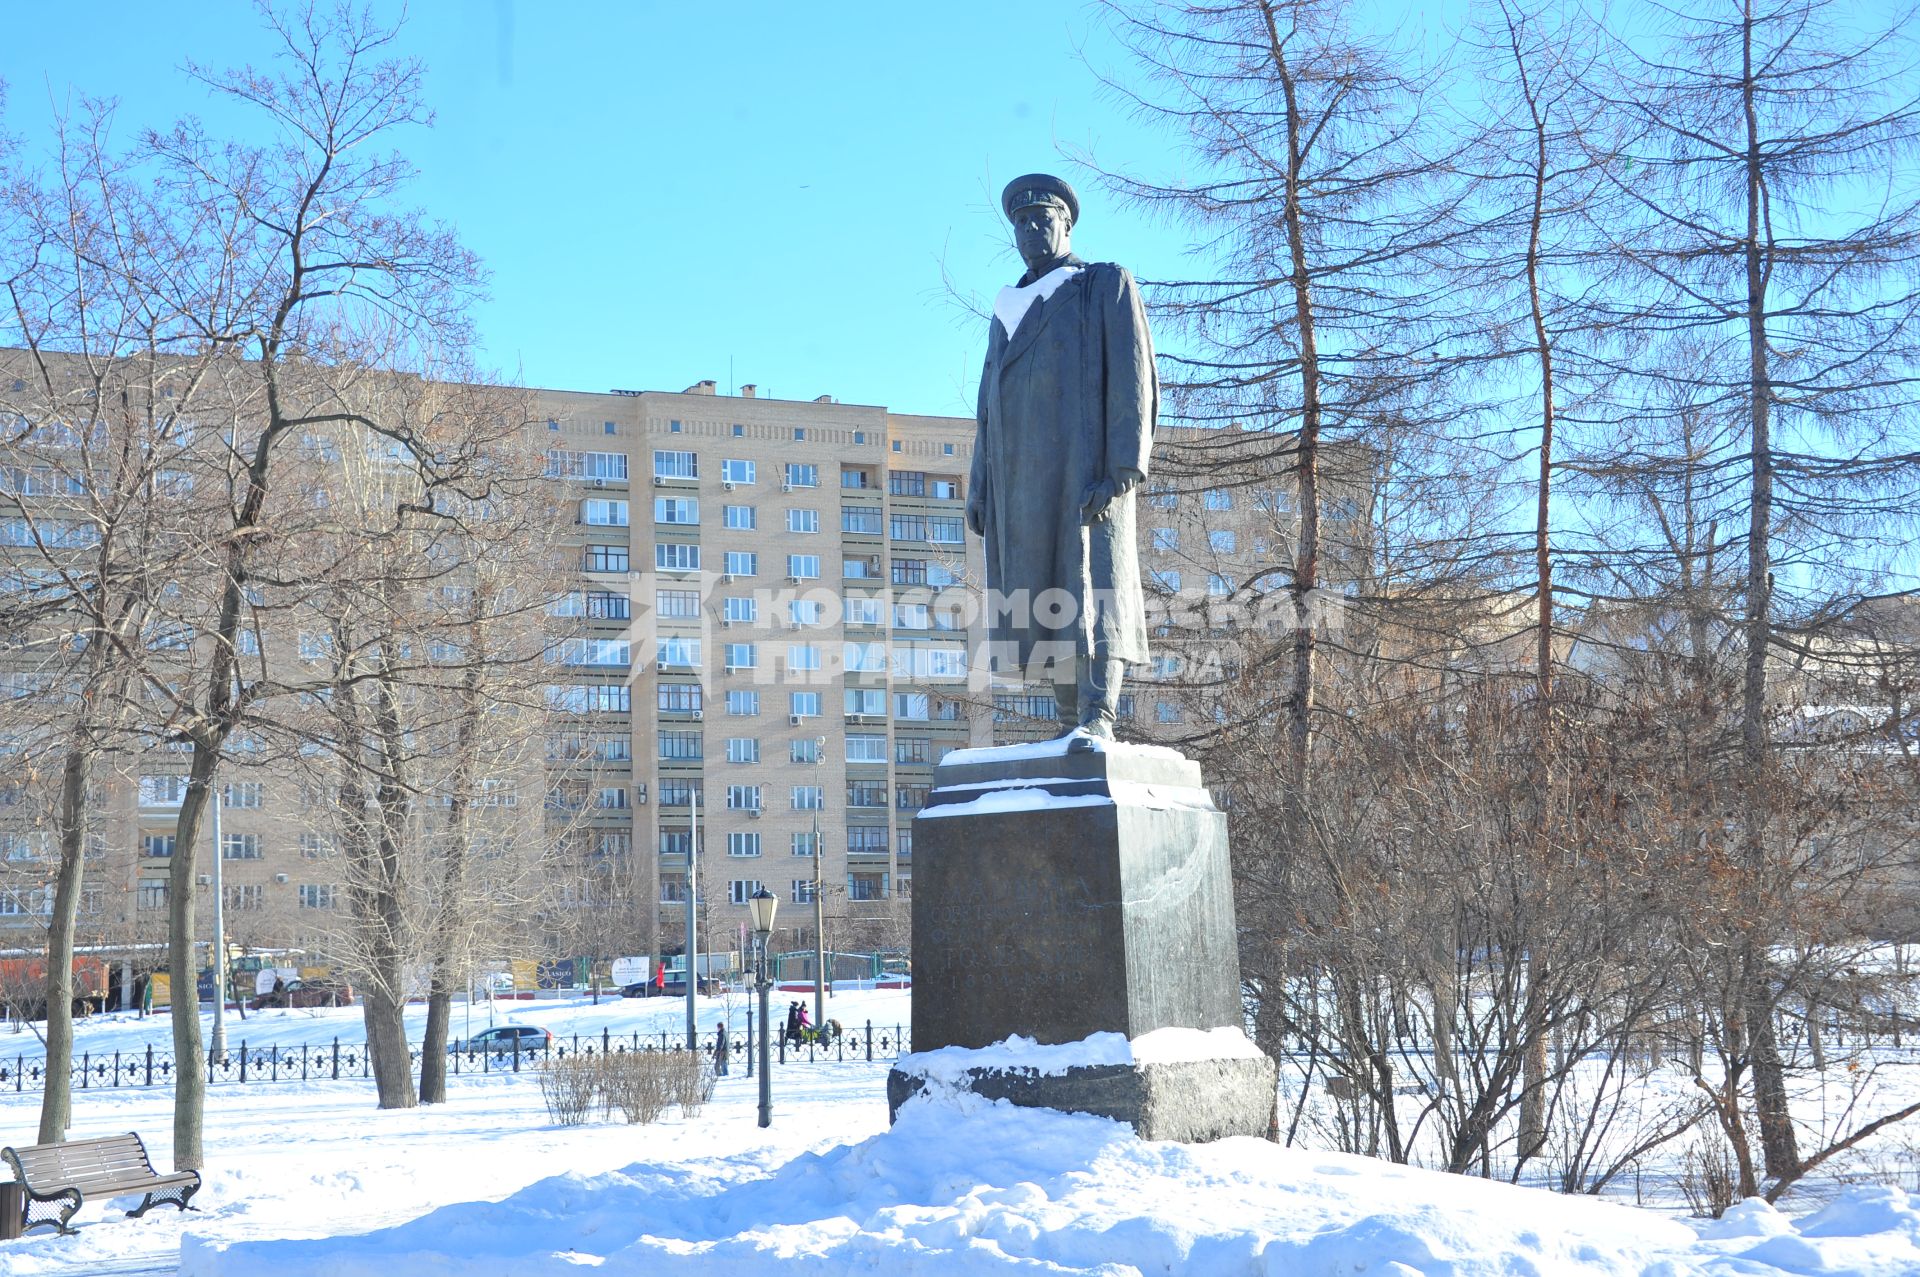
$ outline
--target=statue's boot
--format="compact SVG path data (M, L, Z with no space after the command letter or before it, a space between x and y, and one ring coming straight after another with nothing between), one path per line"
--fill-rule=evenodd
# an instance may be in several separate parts
M1088 657L1078 661L1079 677L1075 690L1078 714L1072 739L1068 747L1068 753L1082 753L1095 751L1098 742L1113 741L1118 699L1124 666L1120 660Z

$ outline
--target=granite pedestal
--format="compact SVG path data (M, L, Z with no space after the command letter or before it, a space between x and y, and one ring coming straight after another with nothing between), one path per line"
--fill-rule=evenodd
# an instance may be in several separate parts
M1225 819L1203 786L1198 764L1172 750L1121 745L1070 755L1061 741L1030 746L955 752L936 769L930 801L914 822L913 1035L916 1056L949 1047L982 1048L1017 1035L1044 1044L1074 1043L1099 1032L1133 1039L1168 1027L1206 1030L1243 1024ZM1199 1139L1265 1134L1273 1097L1274 1065L1263 1058L1108 1065L1049 1074L982 1063L971 1090L1015 1103L1101 1114L1130 1122L1147 1138ZM928 1083L910 1055L888 1080L893 1110Z

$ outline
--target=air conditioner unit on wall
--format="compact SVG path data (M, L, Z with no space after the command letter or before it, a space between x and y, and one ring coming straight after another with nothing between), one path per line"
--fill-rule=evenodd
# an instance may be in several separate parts
M285 873L278 873L274 875L274 881L278 884L286 885L290 880L290 876Z
M799 726L802 721L802 717L796 714L794 715L790 715L790 725Z
M595 478L590 481L592 489L605 489L607 481L603 478Z
M653 478L653 482L654 486L665 486L666 480L663 476L655 475Z
M735 490L735 484L731 481L723 481L723 490L730 492Z
M646 805L648 801L648 786L644 783L639 783L634 786L635 801L636 805Z

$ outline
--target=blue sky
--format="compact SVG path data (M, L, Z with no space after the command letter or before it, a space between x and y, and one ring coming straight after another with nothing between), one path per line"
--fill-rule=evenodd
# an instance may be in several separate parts
M1133 124L1086 66L1125 67L1090 8L1061 0L797 4L579 3L538 5L510 0L426 0L411 7L405 47L425 60L436 127L398 142L421 169L417 203L453 224L493 270L493 298L477 315L487 363L528 384L579 389L678 389L704 377L792 399L826 394L903 411L970 415L985 328L946 294L942 267L960 289L987 295L1019 273L996 203L1001 185L1021 172L1050 168L1076 180L1085 204L1075 249L1152 276L1178 266L1183 240L1116 206L1065 164L1061 144L1094 149L1108 164L1176 172L1174 138ZM78 92L119 98L122 134L195 112L222 126L207 95L177 70L188 56L218 67L265 60L272 41L241 0L185 5L106 1L75 9L40 4L11 15L0 68L9 90L5 129L42 146L51 107Z

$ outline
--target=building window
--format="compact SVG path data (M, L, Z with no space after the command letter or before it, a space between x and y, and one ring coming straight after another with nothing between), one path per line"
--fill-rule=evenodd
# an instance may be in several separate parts
M878 536L882 530L881 513L877 508L857 507L842 507L842 533Z
M617 434L617 426L615 422L607 421L603 423L603 434L610 436Z
M589 618L626 620L630 618L630 600L626 594L602 590L592 590L585 593L585 613Z
M583 569L588 572L625 572L629 570L629 551L627 546L597 545L586 545L583 555Z
M925 472L896 470L889 471L888 482L890 495L922 497L926 495L926 477Z
M627 453L580 451L573 451L555 448L547 452L546 472L549 477L560 478L625 482L628 478L628 457Z
M138 781L139 805L143 807L161 807L178 806L183 802L187 779L183 776L141 775Z
M141 910L150 910L165 909L168 898L168 880L164 878L144 878L138 881L137 908Z
M736 738L727 738L726 745L726 760L730 763L757 763L760 758L759 740L755 738Z
M697 760L703 757L703 736L697 731L675 730L662 730L658 732L659 756L662 760L671 761Z
M298 891L298 903L300 908L321 910L332 909L335 903L336 886L324 884L300 884Z
M744 670L757 668L757 645L750 642L743 643L729 643L724 646L724 667L729 670Z
M930 737L903 736L896 740L894 757L896 764L907 765L926 765L929 761ZM885 737L875 737L880 741L884 744ZM853 738L849 737L850 746Z
M795 903L812 904L814 896L813 880L809 879L791 880L791 900Z
M264 887L260 885L229 885L223 887L223 892L225 908L230 911L252 911L261 909L264 904Z
M818 468L816 464L788 462L785 466L785 483L791 488L813 488L818 486Z
M807 785L798 785L791 788L791 805L794 810L824 810L824 790L823 786Z
M697 455L690 451L654 450L654 474L656 478L671 479L698 479Z
M147 832L140 835L141 855L147 858L169 858L173 856L176 846L176 833L163 833Z
M793 833L790 838L790 854L796 856L813 857L817 843L818 835L810 831Z
M663 589L656 591L656 612L663 619L697 619L700 614L700 596L698 591L692 590Z
M817 510L801 509L787 509L787 529L790 534L817 534L819 530L819 514Z
M731 810L752 811L761 811L760 789L753 785L729 785L726 789L726 807Z
M847 831L847 848L850 853L867 854L885 854L888 846L888 829L884 826L850 826Z
M846 800L849 808L884 808L887 802L886 787L884 781L849 781L846 785Z
M661 542L656 544L656 568L663 571L689 571L698 570L700 566L700 545L694 544Z
M1177 705L1163 701L1156 701L1155 706L1156 721L1167 724L1181 722L1181 714Z
M1233 530L1214 530L1209 532L1208 536L1210 552L1219 553L1234 553L1236 544L1236 537Z
M745 906L750 898L763 888L759 880L731 880L729 884L729 903L738 906Z
M1178 593L1181 588L1181 573L1177 570L1169 570L1151 569L1148 574L1150 584L1166 593Z
M762 853L761 833L733 831L727 834L727 854L731 857L759 857Z
M731 425L731 437L738 438L744 437L744 427L740 424L736 423Z
M674 636L656 638L656 662L659 666L674 668L697 669L701 664L701 644L700 640Z
M700 712L703 707L703 688L696 683L662 682L657 687L657 708L662 713L687 713Z
M594 807L601 810L627 810L630 804L629 790L623 785L618 786L604 786L595 790Z
M885 899L887 894L886 886L887 875L883 873L874 874L850 873L848 877L848 899L855 901L873 901Z
M221 850L222 859L229 860L247 859L252 860L263 858L260 835L253 833L222 833Z
M733 716L756 716L760 713L759 692L749 690L729 690L727 694L727 712Z
M1176 529L1165 527L1154 527L1151 534L1151 549L1156 552L1169 553L1178 551L1178 533Z
M788 604L789 620L794 626L817 626L821 624L821 605L818 599L791 599Z
M1178 495L1170 485L1156 481L1148 485L1148 503L1154 508L1164 510L1177 509Z
M727 551L724 558L724 573L731 577L751 577L757 575L757 553L748 551Z
M797 718L818 717L821 713L821 694L817 692L793 692L789 694L790 715Z
M849 626L878 627L883 624L884 610L884 601L878 597L864 596L843 596L844 623Z
M735 459L725 459L722 463L721 476L724 482L736 484L754 484L756 480L756 464L753 460Z
M332 838L328 835L308 831L300 835L300 850L302 858L311 860L330 858L335 850Z
M789 578L798 580L817 579L820 575L821 560L819 555L801 554L792 554L787 556L787 574Z
M809 644L789 644L787 663L789 670L802 671L817 671L821 668L819 647Z
M752 506L728 504L723 507L724 525L727 529L738 530L753 530L756 525L755 510Z
M894 718L905 721L925 721L929 720L930 700L929 694L922 692L897 692L894 696Z
M930 786L926 784L903 784L896 787L896 809L903 811L917 811L926 805L930 792Z
M1214 488L1205 490L1204 497L1204 507L1208 510L1224 511L1232 509L1232 497L1230 492L1224 489Z
M223 805L229 809L260 809L263 805L263 785L259 782L234 782L225 786L223 792Z
M790 761L794 763L814 764L822 760L819 738L796 738L790 742Z
M843 711L846 716L884 716L886 707L886 691L882 688L847 688L843 693Z
M692 498L656 497L654 503L654 521L660 524L683 525L695 525L699 524L698 501Z
M753 597L726 597L723 606L723 616L726 621L732 623L752 623L758 620L757 599Z
M581 501L581 522L590 526L610 526L625 527L630 525L630 502L623 500L589 498ZM656 500L656 510L660 503Z
M869 734L849 734L846 738L846 760L850 763L884 763L886 759L886 739L885 735Z
M686 899L686 879L684 874L662 874L660 878L660 903L684 903Z
M1215 597L1226 597L1231 595L1235 587L1231 577L1220 574L1210 574L1207 589L1209 595Z
M928 561L924 559L903 559L897 558L892 561L891 570L891 582L898 585L929 585L928 570Z
M662 807L686 807L692 805L695 799L702 795L702 790L698 781L685 778L671 778L663 777L659 784L659 802Z

